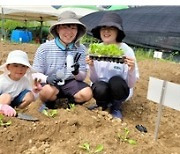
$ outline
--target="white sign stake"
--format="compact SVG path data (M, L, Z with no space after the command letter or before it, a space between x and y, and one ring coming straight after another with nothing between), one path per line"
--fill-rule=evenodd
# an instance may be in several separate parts
M163 105L167 106L169 107L180 111L180 85L176 84L166 81L158 79L151 77L150 78L148 88L147 99L148 99L157 103L159 103L158 109L158 113L156 125L155 130L155 140L157 140L158 133L160 122L161 117L162 113L162 109Z
M158 113L156 125L155 130L155 140L157 141L159 127L162 113L162 109L164 102L164 98L166 90L166 81L163 81L163 85L161 93L160 101L158 109Z

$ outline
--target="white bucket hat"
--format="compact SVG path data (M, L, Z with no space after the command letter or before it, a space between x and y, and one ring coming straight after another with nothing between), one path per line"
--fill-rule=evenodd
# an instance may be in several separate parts
M68 24L77 24L78 26L78 33L76 39L77 42L86 32L86 26L82 23L80 22L78 17L74 12L70 11L64 11L63 14L62 12L58 18L58 22L51 26L50 28L50 32L55 38L59 36L57 33L56 27L59 25Z
M5 67L9 64L11 64L15 63L24 65L28 67L29 67L30 72L35 72L32 68L32 67L29 62L28 57L26 53L26 52L19 50L15 50L13 51L12 51L9 53L5 63L4 64L0 66L0 71L4 71L3 72L7 71L7 67Z

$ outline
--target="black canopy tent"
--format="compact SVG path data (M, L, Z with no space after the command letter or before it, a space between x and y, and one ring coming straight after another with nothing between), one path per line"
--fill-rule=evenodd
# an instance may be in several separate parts
M158 50L176 51L180 51L180 6L141 6L143 7L138 7L121 10L111 11L115 12L121 16L123 20L123 25L126 36L124 40L123 41L130 45L143 47L148 48L152 48ZM89 14L81 18L81 20L88 28L88 33L91 34L90 31L95 25L97 25L102 16L106 11L99 11L101 12L97 12Z

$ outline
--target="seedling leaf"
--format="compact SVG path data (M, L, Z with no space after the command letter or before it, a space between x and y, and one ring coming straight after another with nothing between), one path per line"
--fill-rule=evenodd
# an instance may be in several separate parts
M88 143L84 143L84 147L89 151L90 151L90 145Z
M118 134L118 138L122 141L124 142L128 142L129 144L134 145L137 143L135 140L129 138L128 135L130 131L126 128L125 127L124 132L125 130L124 135L122 135Z
M132 139L128 139L128 141L127 139L128 143L132 145L136 145L136 141Z
M0 123L1 126L10 126L12 123L10 120L9 121Z
M8 126L12 124L12 122L10 120L6 122L3 121L4 116L1 114L0 115L0 126Z
M83 143L85 144L78 146L81 148L85 150L90 151L90 145L87 143Z
M71 103L69 105L70 109L74 109L75 108L75 104Z
M42 113L47 116L48 116L48 111L47 110L43 110Z
M55 117L57 114L58 113L57 110L50 110L49 113L50 118L51 117Z
M100 152L104 149L103 145L100 144L98 145L97 146L94 153L96 153Z
M57 114L58 113L57 110L53 110L55 109L51 110L43 110L42 113L47 116L50 117L55 117Z
M3 118L3 115L1 113L0 116L0 122Z

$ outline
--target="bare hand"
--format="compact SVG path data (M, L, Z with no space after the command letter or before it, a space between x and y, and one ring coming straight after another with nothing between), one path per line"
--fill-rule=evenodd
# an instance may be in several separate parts
M87 55L86 58L86 63L91 66L95 65L94 64L93 60L88 56L90 55Z
M36 78L35 77L34 84L33 91L36 93L40 92L42 89L41 80L39 78L39 80Z
M133 71L135 67L135 59L128 57L126 57L124 61L126 65L127 64L129 68L129 71Z

